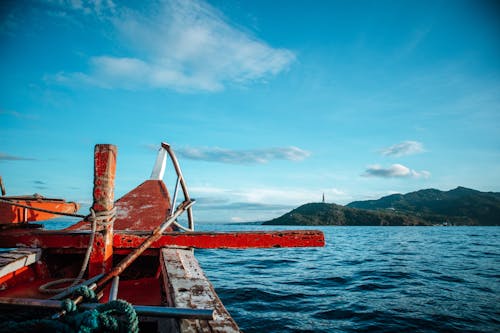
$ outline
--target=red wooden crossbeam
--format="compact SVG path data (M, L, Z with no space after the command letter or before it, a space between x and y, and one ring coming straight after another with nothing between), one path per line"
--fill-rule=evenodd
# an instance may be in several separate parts
M151 245L151 248L159 248L171 246L189 247L211 249L223 248L232 249L259 248L292 247L320 247L325 245L324 235L321 231L313 230L288 230L284 231L256 231L234 232L212 232L166 233ZM87 248L89 239L89 232L59 231L41 231L7 232L0 234L0 243L4 247L13 247L20 246L50 248L69 248L82 249ZM128 233L115 233L113 237L113 249L132 249L138 247L151 233L130 232Z

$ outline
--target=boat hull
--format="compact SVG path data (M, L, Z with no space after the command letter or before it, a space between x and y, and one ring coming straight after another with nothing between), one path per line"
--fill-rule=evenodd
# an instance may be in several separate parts
M33 222L49 220L58 217L58 213L69 214L73 214L77 212L80 207L76 202L67 202L61 199L52 199L36 196L27 196L25 197L1 197L2 201L0 201L0 224L12 224Z

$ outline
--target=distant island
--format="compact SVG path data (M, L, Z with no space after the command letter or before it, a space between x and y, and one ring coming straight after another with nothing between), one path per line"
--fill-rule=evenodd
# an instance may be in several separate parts
M437 225L465 225L488 226L500 225L500 193L492 192L483 192L463 187L459 187L449 191L442 191L434 189L427 189L405 194L395 194L383 197L377 200L359 201L352 202L345 206L326 203L309 203L301 206L277 218L263 223L265 225L336 225L359 226L409 226L418 225L422 226Z

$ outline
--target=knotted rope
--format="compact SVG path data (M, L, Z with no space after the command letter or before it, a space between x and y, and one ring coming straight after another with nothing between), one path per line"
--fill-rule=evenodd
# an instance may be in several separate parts
M89 242L80 271L76 278L65 278L49 282L39 287L39 291L43 293L53 294L62 292L84 281L82 278L88 266L97 228L98 227L105 227L113 224L116 218L116 207L114 206L111 210L99 212L96 213L92 206L90 209L90 214L85 217L84 221L90 222L92 227ZM73 283L67 287L57 288L53 288L53 286L71 282Z
M95 212L94 208L90 208L90 214L84 218L86 219L84 220L91 222L91 223L96 222L97 227L105 227L112 224L115 221L116 217L116 210L117 212L116 206L113 206L113 208L109 210L105 211Z

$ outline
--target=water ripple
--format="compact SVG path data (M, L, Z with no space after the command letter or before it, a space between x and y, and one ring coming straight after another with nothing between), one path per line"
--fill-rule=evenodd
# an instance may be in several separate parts
M196 254L206 273L214 284L220 297L242 329L246 332L438 332L500 332L500 227L443 228L437 227L323 227L327 244L325 248L277 249L234 251L230 250L198 250ZM251 226L214 226L220 230L274 229L273 227Z

